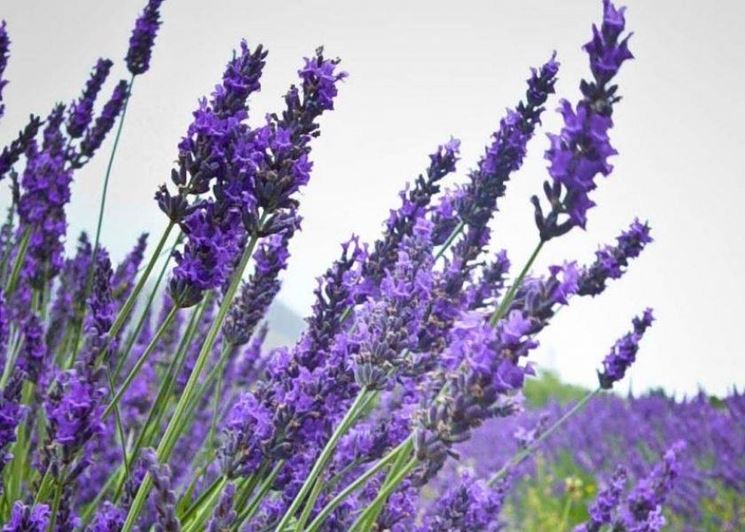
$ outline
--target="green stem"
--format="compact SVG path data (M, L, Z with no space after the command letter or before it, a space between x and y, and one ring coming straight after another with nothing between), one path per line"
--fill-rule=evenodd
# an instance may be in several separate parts
M315 462L303 485L297 494L277 526L277 530L283 530L298 510L331 457L338 441L357 417L361 406L370 392L366 389L362 389L359 393L321 452L318 458ZM305 504L309 506L313 506L315 499L311 497Z
M532 454L540 445L545 440L564 423L583 408L586 404L603 390L599 387L588 393L569 410L550 426L537 438L529 445L514 455L512 459L509 461L489 479L488 484L491 486L506 475L510 470L520 464Z
M103 416L104 418L108 416L116 406L119 401L141 369L158 343L160 339L170 326L174 319L177 313L180 309L175 306L169 312L167 316L161 325L144 351L126 377L118 390L104 411Z
M261 484L258 492L248 505L243 513L239 515L231 530L237 532L243 524L253 516L258 509L260 503L268 492L281 469L284 466L285 460L280 460L275 466L270 474L264 480Z
M191 519L194 513L201 508L205 501L210 497L217 488L223 485L223 477L218 477L212 482L208 488L204 490L196 500L182 513L177 513L177 517L182 524L187 524Z
M382 507L385 503L387 499L395 490L398 486L416 466L418 462L414 457L391 479L389 484L380 490L378 494L368 506L366 510L360 515L350 528L350 532L358 530L364 530L360 527L369 520L368 519L373 517L376 512L379 512L378 507Z
M447 239L440 248L435 255L434 260L436 261L440 259L449 248L452 244L455 239L461 234L466 225L464 221L460 220Z
M256 231L251 237L226 293L217 315L210 328L198 356L193 369L159 445L157 451L158 460L162 463L167 462L174 447L185 415L193 398L197 382L208 359L240 283L242 276L259 238ZM151 475L146 475L138 490L127 517L123 530L128 531L132 529L144 504L152 484ZM258 225L263 225L263 216Z
M136 302L139 295L154 267L169 236L175 225L174 221L170 221L155 249L148 263L134 288L120 310L109 332L110 338L114 338L119 334Z
M93 264L95 264L96 253L99 247L102 226L105 209L108 187L115 157L122 132L129 101L132 93L132 90L135 79L135 75L133 73L128 86L127 94L123 103L122 112L119 121L117 130L105 173L104 180L99 209L98 218L93 249Z
M119 438L121 442L122 458L126 476L129 477L130 473L130 462L127 455L126 440L119 410L115 404L114 409L115 423ZM110 393L114 395L115 387L110 371L106 368L105 372L107 377Z
M544 241L542 239L534 250L526 263L498 307L493 314L490 320L490 325L495 326L500 319L504 317L513 301L525 277L529 271L544 245Z
M222 493L224 487L228 480L227 476L223 475L219 480L216 487L208 497L206 497L193 521L184 527L183 532L195 532L199 530L204 530L203 526L205 522L209 517L213 507Z
M118 378L123 365L128 358L130 353L140 334L148 317L148 312L153 303L166 272L172 256L173 252L180 242L182 234L181 232L168 251L168 255L161 268L155 283L151 290L144 308L136 326L129 336L125 349L119 354L119 358L113 375L115 380Z
M350 495L355 491L360 488L380 471L402 452L411 445L410 439L407 439L376 463L362 475L349 484L324 507L306 529L306 532L315 532L320 528L326 518Z
M16 255L11 273L6 285L5 292L6 301L15 290L22 266L25 261L25 256L26 256L31 235L31 228L29 227L24 230L24 232L18 247L18 251Z

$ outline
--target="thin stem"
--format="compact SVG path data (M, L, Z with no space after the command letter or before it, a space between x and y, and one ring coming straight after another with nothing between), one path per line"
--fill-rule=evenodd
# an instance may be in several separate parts
M436 261L440 259L449 248L452 244L455 239L461 234L466 225L464 221L460 220L447 239L440 248L435 255L434 260Z
M177 440L179 431L194 395L197 382L208 359L241 280L242 276L259 238L256 231L250 239L232 279L216 317L211 326L206 337L189 378L158 447L157 454L159 462L163 463L168 460ZM128 531L132 529L149 493L152 486L150 475L146 475L138 490L127 517L123 530ZM263 225L263 216L258 225Z
M119 374L124 363L128 358L130 353L140 334L148 316L148 312L152 305L157 294L170 262L173 252L180 242L182 233L180 233L169 250L163 250L169 254L161 268L155 283L151 290L144 308L136 326L129 336L125 349L120 353L114 373L114 379L118 378Z
M348 485L323 508L307 528L307 532L314 532L320 528L326 518L351 494L362 486L379 472L395 458L397 457L399 452L404 452L411 444L411 440L407 438L363 474Z
M361 389L359 393L321 452L314 464L304 483L277 526L278 530L283 530L290 520L298 510L331 457L338 441L355 419L358 414L361 404L363 404L369 392L367 389ZM309 498L306 504L312 507L315 501L315 498Z
M204 499L198 513L195 517L194 520L184 527L184 532L193 532L201 529L204 530L203 526L208 517L210 512L220 496L226 483L228 482L227 476L223 475L219 480L216 487L212 491L210 495Z
M258 509L261 502L273 483L283 466L284 466L285 460L280 460L275 466L270 474L264 480L261 484L258 492L248 505L243 513L240 514L233 526L231 530L235 531L239 530L242 525L253 516Z
M31 234L31 227L26 227L22 236L18 248L18 252L16 255L11 273L6 285L5 292L6 300L15 290L22 266L25 261L25 257L27 252Z
M104 411L103 416L104 418L108 416L119 401L141 369L158 343L160 339L170 326L174 319L177 313L180 309L174 306L169 312L165 319L142 354L135 363L133 367L125 378L120 387Z
M416 466L418 462L414 457L391 479L389 484L383 488L368 506L366 510L360 515L350 528L350 532L358 530L362 530L361 526L368 521L368 518L372 517L378 506L382 506L388 498L398 486Z
M529 445L514 455L512 459L509 461L489 479L488 484L491 486L506 475L510 470L521 463L531 455L540 445L545 440L565 422L579 411L591 400L603 390L599 387L588 393L569 410L548 428Z
M169 236L175 225L173 221L170 220L148 263L134 288L120 310L109 332L110 339L116 337L125 324L130 313L156 262Z
M121 116L118 121L118 125L103 181L103 185L100 202L92 255L91 266L88 273L81 301L86 302L92 287L96 263L100 245L100 239L109 181L122 131L128 105L133 85L136 75L132 75L128 85L128 89L123 104ZM80 347L80 337L82 333L84 317L87 309L84 303L79 310L80 321L81 325L74 331L73 351L70 359L74 362Z
M497 324L500 319L506 314L516 295L523 281L536 259L544 245L544 241L542 239L535 248L530 257L524 266L498 307L493 314L490 320L490 324L493 326Z
M132 93L132 90L135 79L134 73L131 77L119 120L118 126L114 141L108 162L102 190L96 232L95 234L93 258L95 263L96 254L99 247L102 226L105 209L108 187L115 157L122 132L129 101Z

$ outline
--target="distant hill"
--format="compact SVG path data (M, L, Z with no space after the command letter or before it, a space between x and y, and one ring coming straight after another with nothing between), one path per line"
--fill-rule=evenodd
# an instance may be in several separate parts
M305 326L305 321L294 311L281 301L275 300L269 310L267 317L269 328L265 346L271 348L288 345L292 345L299 337Z

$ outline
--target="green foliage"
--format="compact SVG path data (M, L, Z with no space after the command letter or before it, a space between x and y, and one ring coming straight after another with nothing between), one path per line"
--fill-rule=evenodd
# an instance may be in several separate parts
M528 405L532 407L539 408L546 405L549 400L557 401L562 405L579 400L587 394L588 390L579 386L563 383L555 372L548 370L542 370L538 377L526 380L524 390L524 394Z

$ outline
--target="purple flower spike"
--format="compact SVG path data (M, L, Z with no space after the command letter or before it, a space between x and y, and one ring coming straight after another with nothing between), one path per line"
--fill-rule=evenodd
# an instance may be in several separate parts
M337 83L349 75L345 72L336 72L336 66L339 61L329 61L323 59L323 51L320 47L314 57L304 59L305 63L304 67L298 71L298 75L301 77L302 81L303 90L308 100L313 102L313 106L317 109L319 113L325 110L334 110L333 101L338 94Z
M424 527L420 528L420 532L442 532L461 531L494 530L498 528L499 515L505 498L505 490L501 487L490 488L482 481L477 480L467 473L461 475L453 486L449 488L424 517Z
M575 532L599 532L605 526L610 524L613 518L613 514L620 504L622 495L627 479L627 473L625 468L619 466L614 473L607 486L599 492L596 499L589 508L590 520L575 528Z
M619 520L627 530L638 532L651 532L655 530L660 530L665 521L660 521L661 517L660 510L669 495L680 472L680 456L686 447L686 443L681 440L672 445L665 453L662 460L647 477L640 480L627 497L627 508Z
M21 406L21 394L25 375L23 371L18 368L14 370L5 387L0 394L0 472L4 467L12 458L12 454L8 452L8 448L12 443L16 441L16 430L25 413L25 407ZM0 480L0 489L2 489L2 480Z
M114 505L107 500L99 508L88 530L91 532L117 532L122 530L126 516L126 512L122 509Z
M379 283L386 271L396 263L398 247L405 236L410 235L416 220L423 215L433 196L440 191L439 181L450 173L454 172L459 153L460 141L452 138L446 144L439 146L436 152L430 155L430 165L425 176L421 175L417 178L413 189L409 190L408 184L406 189L400 193L402 204L397 210L392 210L386 224L386 229L382 238L375 242L373 250L363 268L363 275L375 284Z
M3 79L3 75L8 63L8 61L10 50L10 41L6 27L6 22L3 20L0 24L0 119L4 115L5 107L3 100L2 93L4 88L8 82L7 80Z
M149 68L154 43L158 29L161 24L160 15L160 8L163 0L149 0L136 22L130 38L129 48L125 60L129 71L134 75L139 75L145 73Z
M97 117L93 126L87 130L80 146L80 155L86 158L91 158L95 152L101 145L103 141L112 128L117 118L122 111L126 100L128 96L129 86L126 81L121 80L115 88L110 98L104 106L99 117ZM80 161L75 163L80 166Z
M639 343L647 328L650 327L654 319L652 309L646 309L642 315L633 319L633 331L627 334L617 341L611 349L611 351L606 357L603 362L604 370L598 373L599 380L601 388L608 389L612 388L614 383L624 378L627 369L634 363L639 347Z
M16 138L7 146L5 146L0 154L0 181L10 169L19 159L36 136L41 126L41 118L35 115L31 115L27 124L18 134Z
M606 246L596 252L596 260L589 268L584 268L580 276L578 295L589 295L594 296L601 293L605 290L607 279L619 279L624 273L630 259L638 257L648 243L651 243L650 229L647 223L641 224L637 218L617 239L617 246Z
M618 40L625 27L623 9L617 10L609 0L604 0L604 18L600 30L593 26L593 39L584 48L589 57L593 77L591 81L583 80L580 85L583 98L574 108L567 100L562 100L559 109L565 123L559 134L549 134L551 145L544 155L549 162L548 171L553 181L544 183L544 192L551 207L550 212L545 216L536 195L531 200L535 208L535 218L542 241L546 241L566 233L576 226L585 228L588 210L594 206L588 194L597 187L595 180L598 175L608 176L613 170L607 159L617 153L610 143L608 134L613 125L612 118L613 106L621 98L616 94L617 86L608 84L618 72L621 65L626 59L632 58L627 46L628 37Z
M525 102L520 102L515 110L508 110L507 115L501 120L499 129L493 134L493 141L486 149L476 169L470 174L470 181L465 187L465 191L459 202L458 209L461 218L470 228L484 228L496 209L496 200L504 195L510 174L521 167L526 151L528 141L532 138L535 128L539 124L544 105L549 95L553 93L559 65L553 57L539 69L533 69L529 79Z
M48 528L50 517L50 510L47 504L36 504L29 507L25 505L20 501L16 501L13 506L10 520L3 528L3 532L40 532L44 531Z
M71 104L69 108L69 114L66 127L68 135L73 139L82 136L91 121L93 117L93 109L97 96L108 76L113 63L108 59L99 59L93 70L79 99Z
M235 346L246 344L253 334L254 330L265 314L281 287L281 282L278 278L279 273L286 269L289 257L288 244L295 231L299 228L300 218L293 215L293 224L288 226L285 231L270 236L258 247L254 260L256 267L255 271L248 282L244 283L238 296L235 300L223 325L223 337L229 343Z

